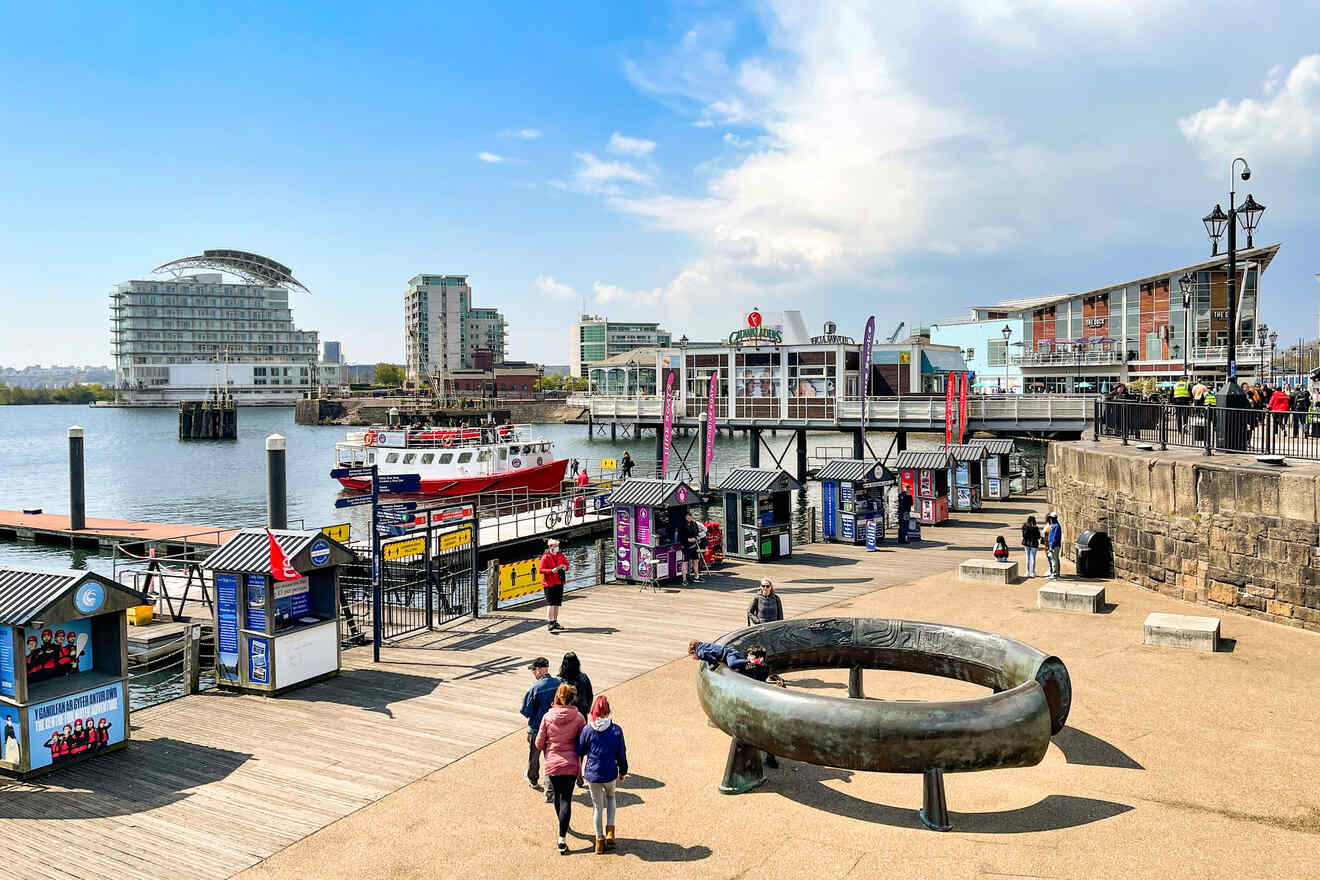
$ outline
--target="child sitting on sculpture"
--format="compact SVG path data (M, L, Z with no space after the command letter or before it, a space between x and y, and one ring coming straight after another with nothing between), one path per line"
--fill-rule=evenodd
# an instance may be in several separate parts
M778 676L771 676L766 661L766 649L758 644L749 645L746 656L734 649L716 643L693 640L689 644L689 657L707 663L712 670L717 669L722 662L732 670L760 682L774 684L782 688L787 686L786 682ZM763 759L765 767L778 770L778 762L773 754L765 751Z
M1001 535L996 538L995 544L993 550L993 554L996 561L1001 562L1007 562L1009 558L1009 550L1005 538Z

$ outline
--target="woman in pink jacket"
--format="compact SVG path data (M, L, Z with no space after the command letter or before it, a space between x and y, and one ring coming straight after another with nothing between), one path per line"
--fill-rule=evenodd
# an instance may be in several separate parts
M535 741L536 747L544 752L546 772L553 790L553 799L558 819L558 850L560 854L569 854L566 838L571 814L571 801L575 783L581 772L579 756L576 749L579 734L586 722L575 706L576 689L568 684L561 684L556 692L552 706L544 716Z

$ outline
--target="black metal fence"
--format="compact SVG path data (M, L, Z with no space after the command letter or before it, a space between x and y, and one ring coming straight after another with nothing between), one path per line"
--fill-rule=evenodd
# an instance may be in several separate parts
M1255 409L1231 409L1203 406L1177 406L1165 403L1128 401L1095 401L1093 438L1097 440L1102 436L1121 438L1124 443L1142 443L1164 448L1171 446L1201 449L1207 456L1217 452L1280 456L1297 459L1320 460L1320 411L1275 412Z

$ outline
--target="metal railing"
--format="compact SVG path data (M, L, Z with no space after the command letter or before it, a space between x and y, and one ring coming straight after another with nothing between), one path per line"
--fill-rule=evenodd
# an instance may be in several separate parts
M1273 455L1306 460L1320 460L1320 410L1275 412L1257 409L1230 409L1200 406L1179 406L1158 402L1120 401L1096 401L1093 439L1098 441L1101 436L1120 438L1125 445L1133 442L1149 444L1165 449L1170 446L1200 449L1207 455L1220 452L1260 455Z

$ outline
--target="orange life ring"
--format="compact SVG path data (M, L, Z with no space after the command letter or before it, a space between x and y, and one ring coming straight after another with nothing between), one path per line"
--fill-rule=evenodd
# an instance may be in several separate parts
M442 440L442 446L446 448L450 448L453 444L453 440L452 436L445 436Z
M365 446L376 446L377 436L375 430L369 431L364 435L363 442Z

